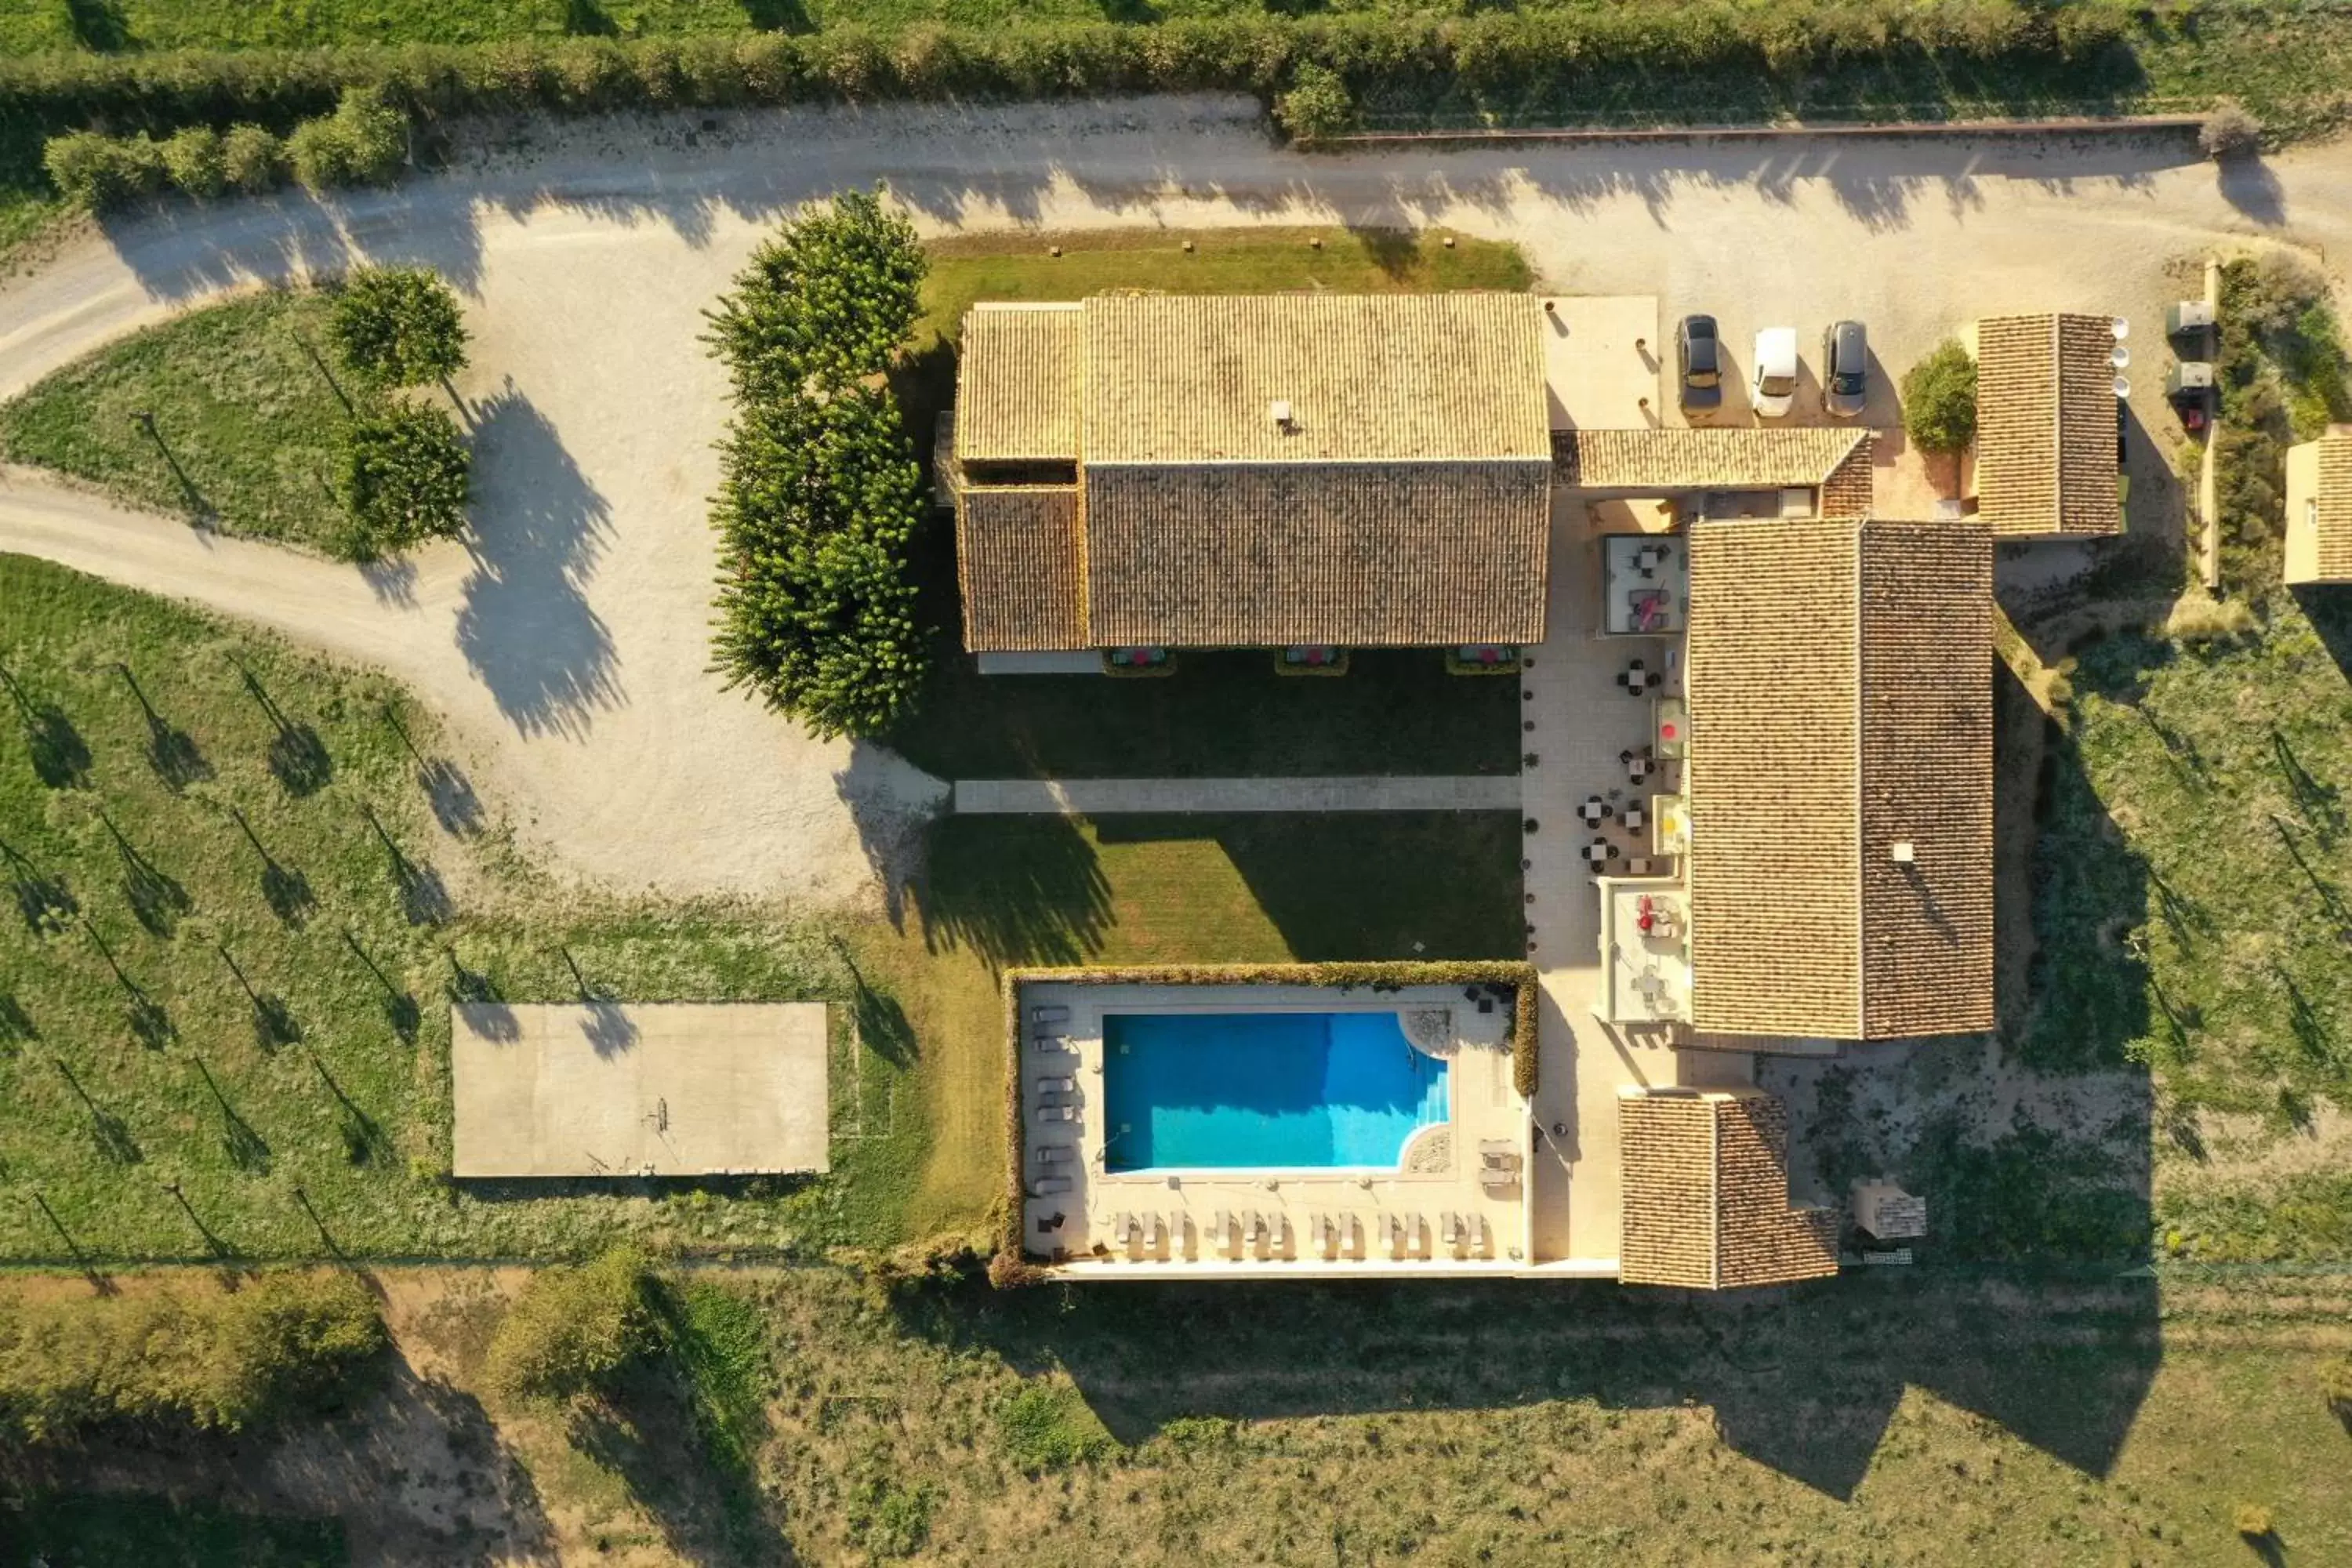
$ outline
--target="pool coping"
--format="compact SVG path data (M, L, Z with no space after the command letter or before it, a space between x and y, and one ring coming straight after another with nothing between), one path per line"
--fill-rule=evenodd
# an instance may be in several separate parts
M1059 1263L1028 1250L1025 1218L1028 1129L1023 1090L1023 988L1030 984L1189 986L1265 985L1345 991L1366 988L1378 992L1422 986L1499 985L1513 992L1513 1016L1509 1043L1515 1085L1523 1099L1529 1097L1538 1078L1538 978L1534 965L1519 959L1402 962L1038 967L1007 969L1001 976L1004 1039L1004 1110L1007 1131L1005 1183L997 1257L992 1261L991 1278L1004 1287L1091 1271L1075 1259ZM1459 1270L1424 1261L1414 1272L1434 1278Z

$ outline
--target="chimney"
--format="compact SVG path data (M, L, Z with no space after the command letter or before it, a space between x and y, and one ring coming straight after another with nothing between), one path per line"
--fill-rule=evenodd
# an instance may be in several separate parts
M1269 404L1268 413L1272 423L1283 433L1290 433L1297 427L1292 404L1287 399L1276 399Z
M1915 847L1911 840L1895 840L1891 847L1891 859L1896 864L1908 866L1915 862Z

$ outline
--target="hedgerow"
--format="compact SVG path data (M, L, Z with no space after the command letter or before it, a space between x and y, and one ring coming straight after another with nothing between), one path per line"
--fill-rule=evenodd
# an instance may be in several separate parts
M45 135L74 129L166 132L186 125L252 121L280 128L331 110L346 88L381 89L392 108L427 117L525 110L574 112L894 99L1040 98L1156 91L1243 90L1267 100L1307 85L1306 110L1423 83L1516 90L1633 74L1796 79L1839 66L1994 67L2006 73L2094 72L2128 43L2133 14L2115 0L2047 5L2011 0L1777 0L1770 7L1704 0L1689 5L1444 16L1365 11L1311 16L1236 15L1173 18L1151 24L1029 22L971 30L921 23L889 36L850 25L802 35L770 32L643 37L524 37L471 46L361 46L308 50L62 52L0 59L0 102Z

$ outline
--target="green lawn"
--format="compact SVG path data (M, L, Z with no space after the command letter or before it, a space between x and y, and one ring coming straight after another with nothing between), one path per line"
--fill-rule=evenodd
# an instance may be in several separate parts
M341 468L340 431L346 416L334 383L303 345L326 353L329 300L318 293L273 290L199 309L117 342L48 376L0 410L0 451L11 461L49 468L92 482L122 500L171 514L211 517L225 531L325 549L343 520L331 487ZM153 414L153 437L134 416Z
M337 671L265 638L22 558L0 557L0 658L25 696L0 743L0 841L7 845L11 935L0 955L0 1258L62 1258L66 1247L35 1201L46 1202L79 1247L99 1257L320 1256L331 1247L370 1256L548 1255L623 1230L694 1247L801 1247L895 1240L923 1159L922 1097L906 1090L916 1056L893 1003L860 990L826 932L753 907L600 902L545 883L515 861L492 824L471 855L440 828L419 780L430 771L443 814L463 822L470 791L436 752L428 723L383 679ZM836 1141L833 1177L808 1183L751 1182L716 1191L650 1184L449 1185L446 1004L454 997L571 1001L588 993L639 1000L825 998L838 1002L835 1127L869 1134ZM300 1035L265 1029L229 961L262 997L278 999ZM131 668L157 718L152 729L115 663ZM865 1055L853 1074L846 1025L857 1013ZM249 671L280 717L269 716L239 671Z

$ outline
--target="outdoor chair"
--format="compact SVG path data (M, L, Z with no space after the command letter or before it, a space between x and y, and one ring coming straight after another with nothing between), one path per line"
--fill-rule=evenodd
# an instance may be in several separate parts
M1462 1227L1460 1216L1453 1211L1445 1211L1441 1217L1441 1235L1443 1245L1450 1250L1457 1247L1462 1239Z

